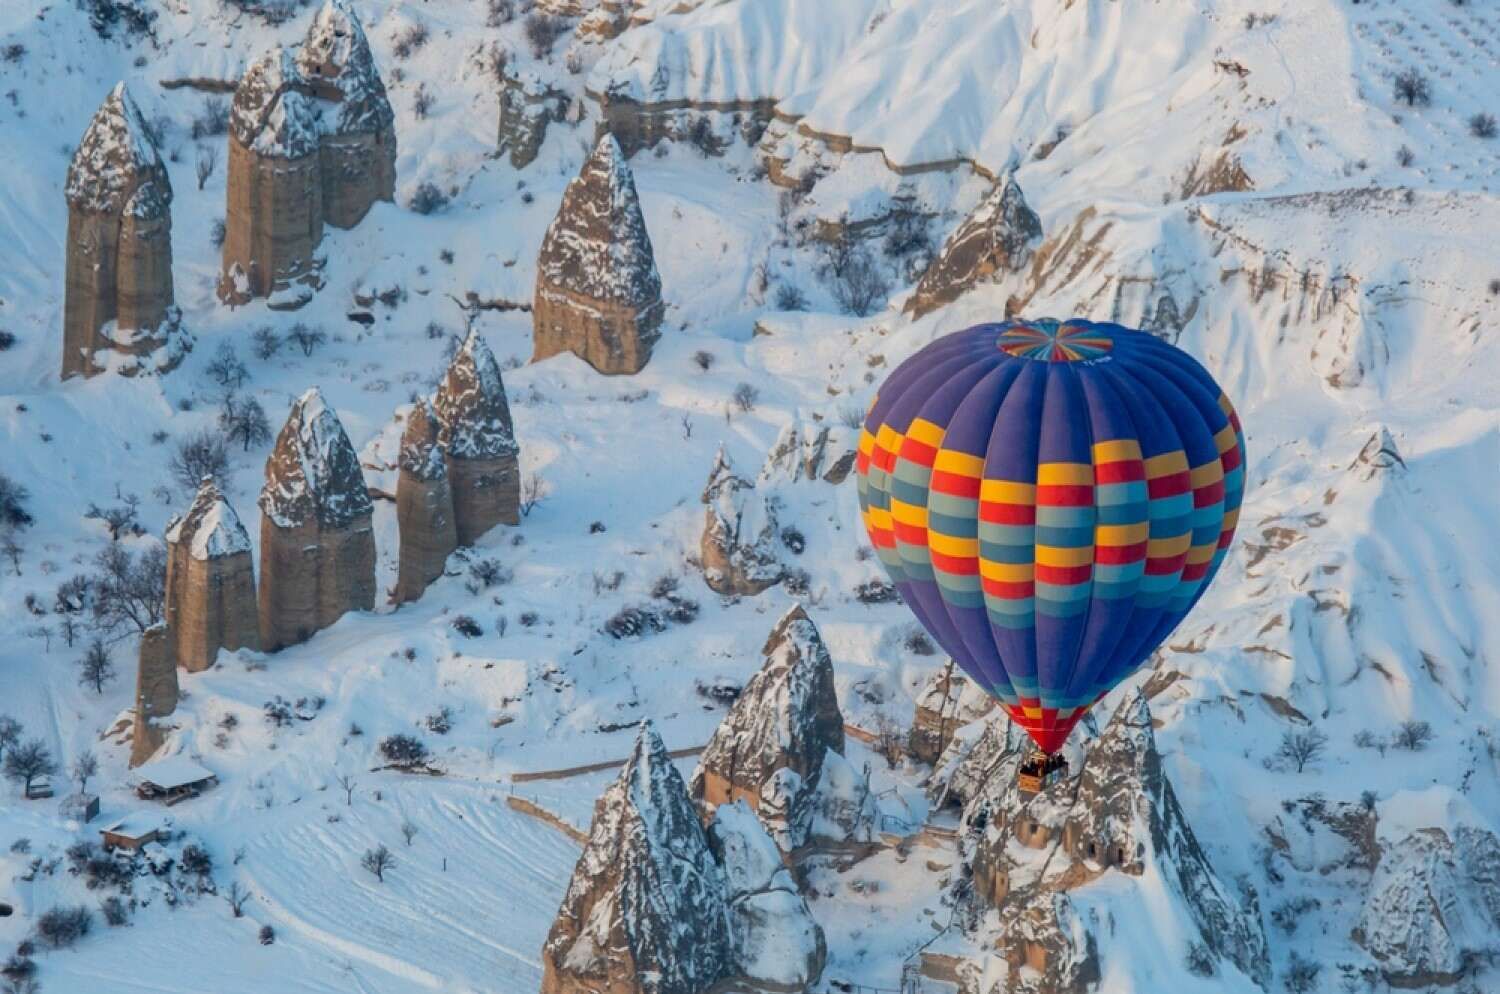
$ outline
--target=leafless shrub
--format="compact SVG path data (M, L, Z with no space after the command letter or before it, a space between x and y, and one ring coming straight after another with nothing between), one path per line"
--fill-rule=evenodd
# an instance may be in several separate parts
M1500 129L1495 116L1491 114L1482 112L1475 114L1468 119L1468 124L1471 135L1486 140L1495 138Z
M432 108L436 103L436 99L432 92L428 90L425 84L419 84L414 94L413 101L413 113L419 120L427 118Z
M749 383L743 382L735 387L731 397L740 410L747 413L753 411L759 398L759 389Z
M1426 106L1431 103L1430 85L1425 75L1415 69L1402 70L1395 77L1393 86L1395 99L1406 104L1410 107Z
M268 326L263 326L256 329L252 336L252 340L254 344L253 353L261 360L269 360L275 356L283 343L281 338Z
M293 342L303 351L304 356L310 357L316 349L327 341L327 334L320 328L314 328L302 322L297 322L290 331L288 337Z
M405 60L426 44L429 39L429 30L424 22L418 21L398 33L393 40L393 53L398 59Z
M173 479L189 493L194 493L205 476L224 476L229 466L228 450L223 436L208 429L200 429L178 443L168 467Z
M533 12L526 17L524 24L525 35L535 58L542 59L550 54L556 41L566 29L565 21L539 12Z
M1296 772L1301 773L1309 764L1316 763L1321 757L1328 742L1327 736L1317 729L1310 729L1303 731L1289 731L1284 734L1276 754L1279 759L1295 768Z
M385 845L381 844L366 851L361 858L361 866L376 877L377 881L383 882L384 874L395 866L396 861L394 856Z
M215 144L202 144L197 147L195 162L195 173L199 190L203 190L207 181L214 173L219 160L219 147Z
M230 110L228 102L222 96L212 95L205 98L200 111L194 118L190 127L190 137L195 141L205 138L227 135L230 117Z
M1399 725L1393 739L1395 747L1412 751L1421 751L1433 737L1433 731L1428 721L1406 720Z

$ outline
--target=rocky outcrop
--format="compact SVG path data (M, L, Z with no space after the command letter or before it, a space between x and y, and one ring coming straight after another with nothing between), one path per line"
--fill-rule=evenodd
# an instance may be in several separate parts
M630 24L632 3L628 0L604 0L599 6L585 15L578 24L575 34L576 40L586 43L602 43L619 36Z
M969 290L999 274L1020 272L1030 261L1035 247L1042 237L1040 220L1027 204L1020 188L1012 177L1000 181L950 237L937 258L923 275L904 308L911 317L918 318L952 302Z
M535 74L525 70L515 70L507 73L501 83L497 154L508 155L513 168L522 169L534 161L544 141L548 124L564 119L568 95L545 84Z
M809 425L795 422L783 429L770 451L757 482L761 484L820 480L836 485L847 478L857 459L857 432L842 425L816 424Z
M162 722L175 711L179 695L176 661L173 656L172 644L165 624L157 624L143 633L139 651L135 704L129 765L133 768L149 760L164 743L166 730Z
M533 308L534 362L567 351L577 355L603 374L630 374L643 369L659 336L664 309L660 279L630 168L615 138L606 132L580 173L566 188L558 214L546 232L539 255Z
M397 150L393 112L361 23L347 0L328 0L313 20L296 60L300 72L317 98L322 101L319 152L324 222L345 230L356 226L376 201L393 201Z
M301 306L321 282L317 250L322 240L324 219L319 110L311 89L297 69L292 53L278 46L249 66L235 93L230 120L223 270L217 295L225 302L236 306L256 297L269 297L274 306Z
M633 752L617 779L596 802L589 837L542 950L543 971L542 994L701 994L736 973L735 948L729 925L726 882L681 779L659 736L649 722L642 724Z
M62 376L92 375L112 366L127 374L147 369L166 370L176 365L190 345L181 330L172 277L171 214L172 190L168 174L140 111L122 83L115 86L93 117L69 165L65 189L68 210Z
M1020 763L1033 751L1029 741L1007 717L998 716L957 728L936 764L928 786L928 796L934 807L954 806L965 809L984 792L994 790L996 786L1014 782Z
M445 460L453 501L457 544L472 545L497 524L520 524L519 452L500 368L489 348L475 329L471 329L449 366L436 394L434 408L439 427L439 443Z
M1198 932L1197 939L1216 960L1228 961L1263 988L1270 972L1266 942L1252 892L1248 909L1221 883L1188 824L1162 768L1144 696L1124 703L1089 750L1080 774L1029 799L1018 794L1013 777L994 781L994 789L978 796L965 812L966 823L979 834L971 849L973 898L982 906L998 909L1001 929L995 941L1013 971L1025 965L1043 976L1038 992L1074 991L1098 977L1091 936L1066 895L1109 873L1155 878L1150 886L1170 892ZM1048 854L1039 865L1036 851Z
M690 783L692 795L710 809L742 799L758 811L764 787L777 771L788 770L799 780L789 786L799 793L817 782L827 753L843 754L844 742L843 721L834 685L831 659L817 628L801 606L787 610L770 634L764 647L765 663L748 683L706 745Z
M1372 877L1354 937L1371 954L1386 982L1393 988L1420 989L1457 984L1484 962L1500 954L1500 841L1492 832L1470 827L1460 827L1450 833L1440 828L1424 828L1387 847Z
M315 632L336 622L348 610L372 610L375 596L375 549L371 524L372 506L357 456L337 416L314 387L295 402L266 465L266 481L259 498L262 516L259 610L262 647L269 652L307 639Z
M946 749L959 728L986 716L994 708L994 700L950 661L943 670L933 676L917 699L915 716L909 737L908 751L921 762L936 763Z
M780 559L779 498L736 475L726 453L721 446L701 499L706 506L704 527L700 542L700 563L707 585L716 592L728 596L753 596L780 582L787 572Z
M408 417L400 448L396 499L400 546L396 601L404 602L418 599L430 583L442 575L448 557L458 546L453 500L446 464L439 442L439 425L430 405L424 400L416 403Z
M737 803L718 807L708 829L709 843L724 873L735 959L739 974L756 987L781 992L804 992L820 978L827 956L826 941L777 846L747 806Z
M1388 473L1398 477L1405 474L1407 467L1394 438L1387 427L1381 426L1379 430L1372 434L1348 469L1364 480L1370 480L1380 475Z
M212 667L220 649L259 648L258 611L249 533L210 476L203 480L190 508L170 521L165 534L168 555L164 613L176 662L191 673Z

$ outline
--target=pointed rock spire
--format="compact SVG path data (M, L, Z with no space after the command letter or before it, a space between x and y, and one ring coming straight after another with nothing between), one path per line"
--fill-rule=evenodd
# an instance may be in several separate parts
M500 367L476 328L472 328L456 353L437 392L434 408L439 427L438 437L447 465L453 498L458 544L471 545L497 524L519 524L520 487L517 443Z
M312 523L328 528L346 527L373 510L357 455L334 409L327 404L319 388L313 386L295 401L266 465L266 481L258 501L262 511L280 527L287 528Z
M134 768L149 760L164 744L167 729L163 721L174 712L179 699L179 684L169 631L165 623L159 623L142 633L139 649L137 680L129 767Z
M220 649L259 648L257 599L249 536L234 510L210 476L204 478L189 510L171 519L166 530L167 560L164 613L172 655L178 665L193 673L213 666Z
M938 257L923 275L904 309L912 318L919 318L955 300L969 290L999 273L1017 272L1030 260L1034 246L1043 237L1040 220L1027 204L1020 188L1012 176L1006 176L997 183L969 216L948 239Z
M661 283L632 174L615 137L605 132L581 172L566 188L559 211L544 237L537 264L538 274L534 305L534 362L565 351L573 352L603 374L637 373L648 362L662 319Z
M172 517L166 529L165 540L170 545L184 545L194 559L207 560L249 552L251 547L248 534L238 516L220 490L212 476L204 476L193 501L186 512Z
M144 118L124 83L120 82L112 89L93 117L70 161L65 188L65 197L70 207L93 212L119 212L142 187L152 187L152 195L136 199L140 208L165 212L170 204L172 192L164 164Z
M428 481L446 478L447 472L442 450L439 443L440 425L431 404L423 398L415 404L407 418L406 426L403 432L399 454L399 468L416 479Z
M397 601L417 600L431 582L442 575L448 556L458 547L452 496L446 465L439 442L439 427L436 417L427 401L422 400L415 405L408 416L399 454L399 472L396 503L400 543Z
M562 994L585 990L630 994L700 994L735 972L734 951L728 920L725 881L680 776L655 729L646 721L641 727L631 756L615 781L597 801L588 838L543 949L543 994Z
M712 590L727 596L757 595L779 582L787 575L779 556L780 529L778 519L780 500L774 493L757 490L754 484L736 474L722 444L700 498L706 505L704 527L700 540L700 562L706 582Z
M296 159L317 153L320 131L319 110L308 85L298 70L294 56L286 48L278 46L270 50L250 65L236 88L230 115L230 133L241 145L260 156Z

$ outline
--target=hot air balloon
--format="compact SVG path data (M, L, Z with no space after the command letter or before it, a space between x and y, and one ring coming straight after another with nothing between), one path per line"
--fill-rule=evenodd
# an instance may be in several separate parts
M856 466L860 506L870 541L907 605L942 648L1026 731L1038 749L1022 768L1022 788L1036 791L1067 768L1058 752L1088 708L1140 667L1200 598L1230 547L1244 489L1244 438L1232 405L1205 369L1185 352L1149 334L1106 322L1043 319L978 325L933 341L891 372L865 418Z

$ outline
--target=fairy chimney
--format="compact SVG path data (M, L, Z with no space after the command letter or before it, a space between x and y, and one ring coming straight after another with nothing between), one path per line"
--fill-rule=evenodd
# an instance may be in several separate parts
M319 149L324 222L346 230L358 224L376 201L393 201L397 147L394 129L394 115L361 22L346 0L327 0L313 21L296 58L299 70L315 97L332 105L324 108Z
M452 496L458 545L472 545L497 524L520 524L518 448L499 364L477 331L471 328L462 346L458 349L437 391L434 407L439 426L439 443L445 459Z
M250 66L236 89L230 118L225 233L219 298L235 306L256 297L268 297L272 307L294 308L306 302L320 281L320 263L315 254L322 239L324 216L319 110L311 88L302 77L290 52L277 46Z
M165 533L168 554L165 604L165 616L176 662L191 673L212 667L220 649L259 648L258 615L249 535L211 477L205 477L188 512L172 518Z
M703 530L700 537L700 563L706 583L712 590L726 596L754 596L782 581L788 573L780 559L781 533L778 517L781 501L774 491L756 486L735 473L726 452L721 445L701 499L706 506Z
M401 603L418 599L429 584L442 575L447 558L457 547L454 507L447 469L439 442L439 425L429 403L424 399L417 403L408 417L399 454L399 472L396 497L400 547L396 600Z
M294 403L266 466L266 481L259 498L262 516L259 604L261 643L268 652L305 640L317 631L334 623L349 610L372 610L375 597L375 549L371 523L372 507L356 452L335 413L315 386Z
M114 364L128 373L140 369L144 358L158 352L153 363L157 368L168 369L182 358L171 268L171 187L168 174L144 120L123 82L115 86L93 117L69 165L65 189L68 212L62 376L93 375ZM111 354L134 357L122 363L110 359Z
M663 315L660 280L631 171L615 138L606 132L580 173L566 188L558 214L546 232L538 259L533 312L534 362L567 351L577 355L603 374L628 374L640 371L650 358Z
M763 667L752 677L705 747L691 781L691 795L710 808L743 799L754 810L760 810L763 785L781 770L791 770L805 785L815 785L828 753L842 754L844 747L843 721L834 685L831 659L817 628L800 605L787 611L771 632L762 651L766 657Z
M904 309L912 318L919 318L952 302L976 286L1000 274L1018 272L1032 257L1034 246L1043 236L1039 218L1027 204L1021 189L1013 178L1007 177L999 181L945 243L940 253L922 276Z
M166 729L161 722L175 711L179 696L176 662L166 623L159 623L144 632L140 643L131 751L129 765L133 768L149 760L164 742Z
M499 123L497 133L497 154L507 155L513 168L522 169L535 160L543 144L549 123L562 121L567 102L567 94L544 83L536 74L526 70L507 71L501 82Z

